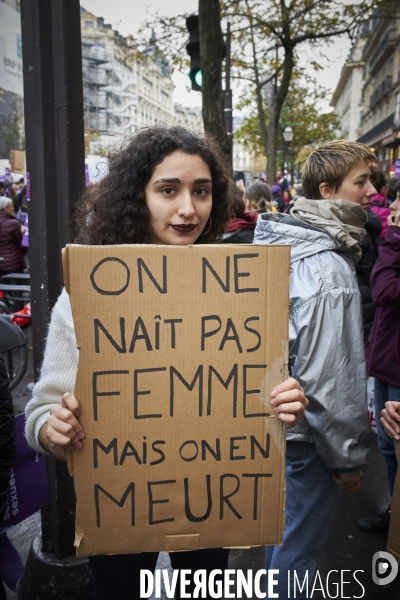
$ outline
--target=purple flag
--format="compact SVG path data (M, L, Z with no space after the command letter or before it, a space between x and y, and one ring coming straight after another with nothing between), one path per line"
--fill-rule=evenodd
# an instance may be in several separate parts
M30 201L30 172L27 171L26 174L26 187L27 201Z
M24 221L24 225L26 229L24 233L22 238L21 245L24 247L29 247L29 231L28 214L27 214Z
M6 512L3 521L3 531L21 522L44 506L48 501L48 483L44 456L37 453L29 447L24 435L25 415L22 414L15 417L16 427L17 449L17 456L11 475Z

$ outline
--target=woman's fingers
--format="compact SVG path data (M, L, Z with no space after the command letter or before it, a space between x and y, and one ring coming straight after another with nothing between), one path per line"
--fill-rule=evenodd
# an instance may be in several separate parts
M75 446L75 442L84 439L84 432L73 413L68 409L61 406L52 409L50 412L50 416L47 420L49 426L50 426L55 430L69 437L71 442L75 447L80 448L82 445Z
M399 440L400 438L400 402L396 402L388 401L385 405L385 409L382 410L382 415L381 422L387 434L394 439Z
M62 396L61 405L62 406L68 409L77 417L81 416L81 411L79 402L75 396L71 393L66 393Z
M305 410L309 403L300 384L294 378L289 378L275 388L271 394L272 399L271 402L278 417L289 426L295 425L304 415Z
M299 403L287 403L286 405L282 405L278 408L274 409L279 419L283 422L289 427L293 426L303 417L304 413L304 406Z
M280 384L271 392L271 396L274 397L282 392L293 390L293 391L298 390L302 392L303 392L303 388L300 385L298 381L293 378L288 378Z
M84 432L76 417L80 416L81 412L79 402L73 394L69 393L63 395L60 405L52 408L46 422L46 428L41 436L41 440L45 439L48 451L61 460L66 460L65 452L77 450L82 448L82 441L85 436Z

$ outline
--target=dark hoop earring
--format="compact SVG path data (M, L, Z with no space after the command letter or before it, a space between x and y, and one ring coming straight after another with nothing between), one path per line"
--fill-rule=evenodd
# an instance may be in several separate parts
M210 224L208 229L205 233L203 230L202 234L199 235L206 235L208 234L210 230L212 225L212 220L210 215L209 220L210 218Z

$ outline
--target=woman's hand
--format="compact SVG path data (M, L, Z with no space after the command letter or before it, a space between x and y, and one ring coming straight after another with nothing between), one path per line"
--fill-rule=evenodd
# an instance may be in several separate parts
M400 226L400 211L393 211L388 217L387 221L389 226L394 226L392 225L399 226Z
M400 440L400 402L389 401L384 404L386 408L381 411L382 417L380 420L387 434L392 438L396 440Z
M84 432L77 420L81 413L79 402L75 396L71 393L67 393L63 395L60 405L51 409L50 414L46 422L41 428L39 434L39 442L41 446L56 458L66 461L66 451L73 451L82 448L82 440L85 436Z
M305 410L308 406L309 402L304 394L304 390L296 380L292 378L289 378L274 389L271 394L272 399L271 402L279 419L285 423L287 428L294 426L304 415Z
M348 473L340 473L337 471L333 471L332 475L334 480L338 485L342 486L342 489L347 492L353 492L358 491L361 487L361 483L363 476L363 474L360 468L356 468Z

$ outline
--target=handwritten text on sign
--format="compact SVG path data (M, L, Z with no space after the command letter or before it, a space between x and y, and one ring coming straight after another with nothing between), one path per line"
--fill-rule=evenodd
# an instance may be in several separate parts
M80 355L79 369L75 392L82 405L82 424L86 434L84 450L74 453L72 466L77 494L77 541L80 553L124 552L275 543L281 534L283 493L282 474L283 432L269 404L270 390L282 380L287 322L288 251L283 256L269 247L206 247L178 248L127 246L109 248L69 246L64 260Z

